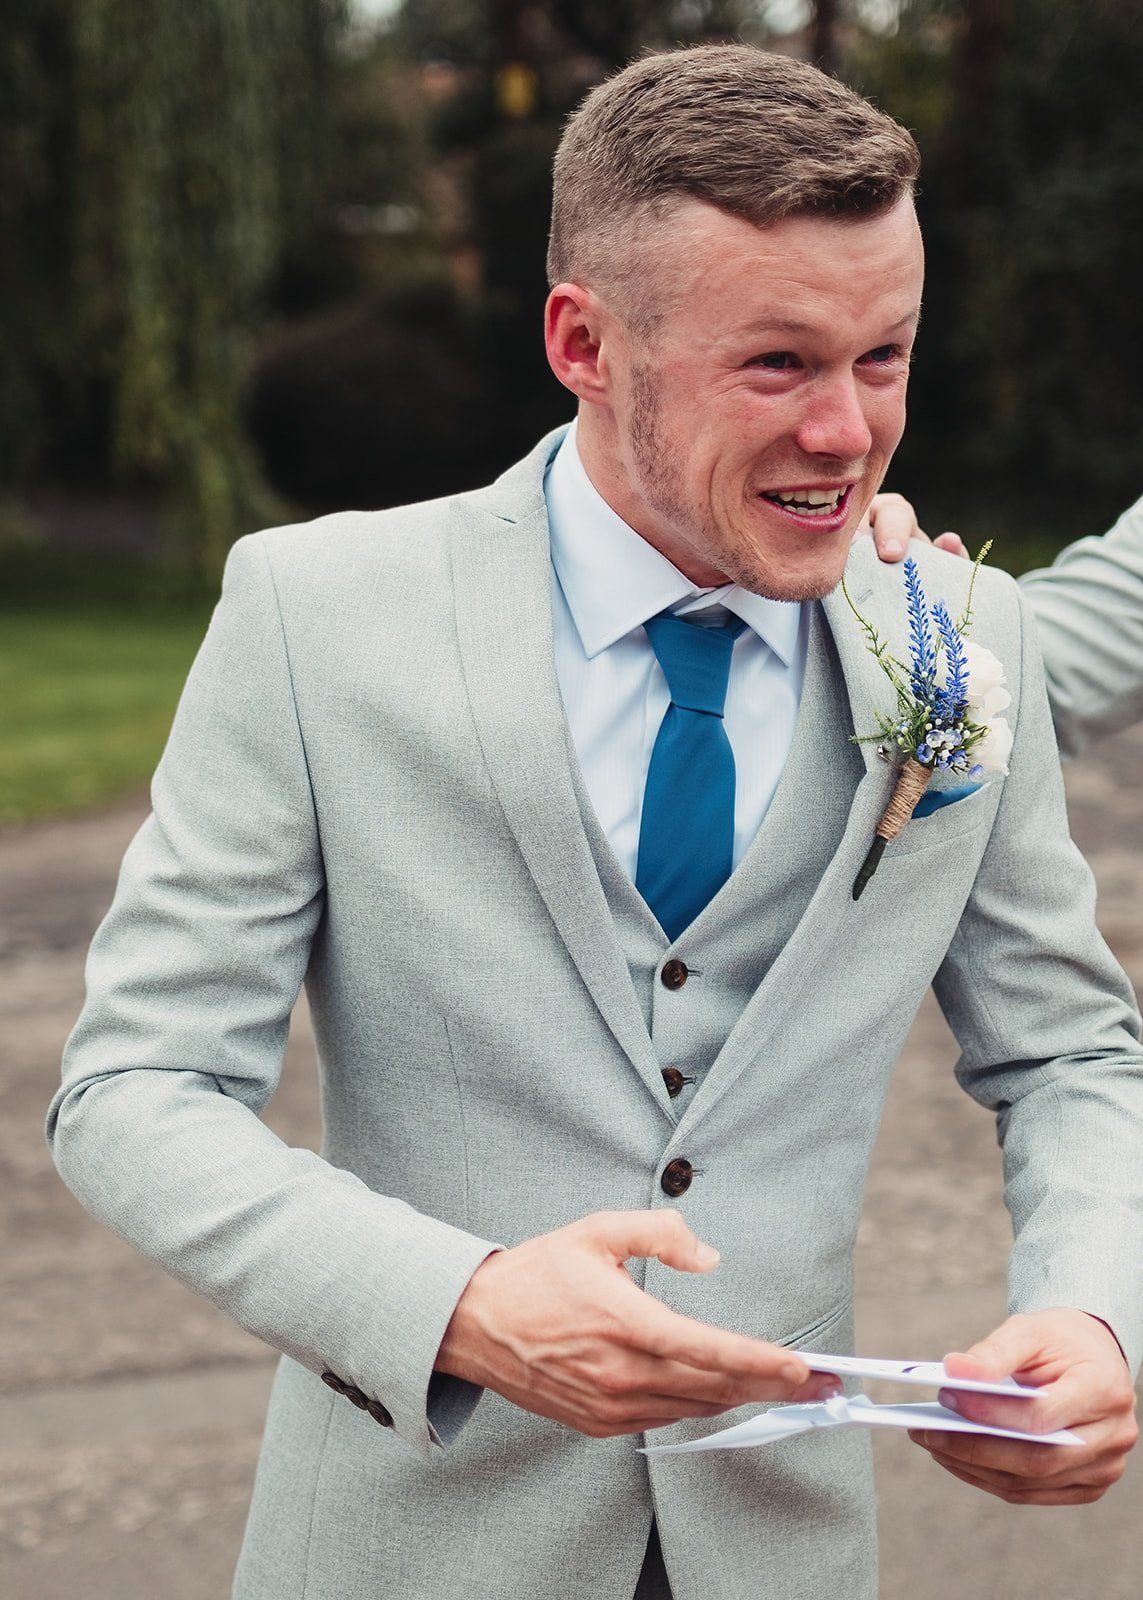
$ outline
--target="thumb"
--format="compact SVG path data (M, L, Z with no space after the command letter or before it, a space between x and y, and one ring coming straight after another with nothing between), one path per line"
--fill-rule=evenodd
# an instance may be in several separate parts
M633 1257L655 1257L663 1264L682 1271L709 1272L719 1263L719 1253L698 1239L678 1212L665 1210L600 1213L591 1220L596 1241L618 1265Z
M1007 1319L1000 1327L964 1352L953 1352L945 1357L945 1367L950 1376L976 1378L988 1381L1000 1381L1034 1362L1041 1353L1042 1340L1034 1325L1026 1317L1014 1316Z

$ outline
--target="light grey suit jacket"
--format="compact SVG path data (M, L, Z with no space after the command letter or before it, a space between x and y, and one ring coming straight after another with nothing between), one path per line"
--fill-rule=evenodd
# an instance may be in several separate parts
M737 917L721 934L728 973L781 912L782 880L821 853L768 966L684 1109L671 1101L595 863L553 665L543 471L562 429L484 491L391 511L340 515L240 540L153 784L153 811L126 854L115 899L89 954L87 1003L70 1041L47 1129L62 1177L93 1213L282 1353L235 1594L245 1600L363 1600L367 1597L624 1600L633 1593L654 1501L676 1600L875 1596L872 1492L865 1441L846 1431L765 1451L645 1460L631 1438L592 1440L432 1370L440 1338L471 1274L486 1254L601 1208L678 1207L724 1259L709 1279L633 1262L635 1281L683 1312L775 1340L849 1344L852 1251L863 1182L892 1062L930 981L961 1043L960 1082L997 1116L1016 1240L1010 1271L1013 1307L1081 1306L1109 1322L1136 1366L1141 1348L1143 1057L1131 988L1094 929L1092 876L1070 840L1039 656L1025 634L1019 590L1001 573L981 575L974 634L1008 664L1015 734L1010 776L907 826L859 903L849 892L893 780L868 743L842 763L815 733L827 707L870 731L887 689L840 594L822 603L797 734L803 793L787 771L750 859L771 905L737 871L725 889ZM324 1154L285 1147L257 1117L277 1079L293 1001L305 980L321 1057ZM903 638L902 577L859 541L849 583L883 633ZM921 555L926 582L959 609L968 564L931 550ZM720 896L670 950L686 961L719 931ZM666 1196L658 1177L681 1154L701 1173L681 1201ZM319 1381L326 1370L393 1425L381 1426ZM659 1432L663 1441L707 1432L701 1420Z
M1143 720L1143 502L1140 498L1104 536L1084 538L1065 549L1051 567L1026 574L1020 582L1034 615L1045 664L1049 695L1060 749L1065 755L1078 756L1091 740Z

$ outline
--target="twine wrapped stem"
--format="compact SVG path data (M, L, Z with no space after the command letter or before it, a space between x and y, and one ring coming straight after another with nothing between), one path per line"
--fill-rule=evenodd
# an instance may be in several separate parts
M875 838L854 883L852 893L854 900L858 899L875 871L887 844L901 833L932 777L933 770L910 757L903 765L896 780L889 803L875 830Z

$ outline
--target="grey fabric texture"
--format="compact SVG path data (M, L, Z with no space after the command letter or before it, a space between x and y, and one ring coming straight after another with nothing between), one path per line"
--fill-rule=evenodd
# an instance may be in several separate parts
M1028 573L1020 581L1036 622L1045 664L1049 697L1061 752L1077 757L1092 740L1143 720L1143 498L1139 499L1105 535L1081 539L1064 550L1051 567Z
M1095 929L1093 879L1071 841L1040 661L1014 583L986 570L978 585L974 634L1008 665L1015 736L1010 776L905 827L860 902L849 891L893 782L872 744L851 744L887 705L887 687L841 594L817 606L795 744L765 823L735 874L679 939L670 945L617 864L585 798L554 673L543 471L562 429L485 490L388 512L342 514L240 540L153 784L153 812L133 842L87 965L88 992L47 1122L59 1171L90 1211L282 1353L234 1593L238 1600L362 1600L375 1596L612 1600L635 1593L654 1511L674 1599L873 1600L877 1590L872 1478L865 1430L840 1431L763 1450L645 1460L630 1437L595 1441L432 1369L451 1310L486 1254L602 1209L677 1208L723 1259L709 1276L633 1261L634 1280L681 1313L776 1341L852 1349L852 1257L863 1183L891 1068L930 981L959 1038L963 1086L996 1116L1014 1228L1012 1307L1079 1306L1107 1320L1137 1368L1141 1347L1143 1060L1133 994ZM278 1077L291 1007L304 980L319 1052L325 1129L322 1155L285 1147L257 1117ZM848 582L862 609L900 648L905 627L900 575L858 540ZM930 592L961 608L968 563L928 549L919 558ZM393 1413L389 1430L320 1382L327 1367ZM697 1169L686 1194L669 1199L658 1178L677 1155ZM657 980L668 955L686 961L691 976L675 991ZM671 1064L696 1078L673 1102L661 1074ZM665 1443L710 1431L699 1419L657 1432Z

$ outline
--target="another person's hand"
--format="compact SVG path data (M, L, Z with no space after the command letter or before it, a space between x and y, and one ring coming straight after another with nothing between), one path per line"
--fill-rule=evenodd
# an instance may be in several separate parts
M1056 1506L1097 1501L1122 1475L1127 1456L1138 1438L1134 1394L1128 1368L1116 1339L1101 1321L1076 1309L1057 1309L1010 1317L998 1330L966 1352L945 1357L949 1374L998 1381L1009 1376L1044 1388L1036 1399L1015 1399L957 1391L941 1391L940 1400L969 1420L1034 1432L1073 1428L1084 1440L1082 1448L1008 1441L994 1436L922 1431L909 1434L954 1476L1014 1504Z
M913 505L901 495L893 493L882 493L874 496L865 518L856 531L855 537L872 535L880 559L890 563L902 560L907 553L908 542L912 539L920 539L930 543L929 538L920 527ZM960 556L968 557L968 551L959 535L950 531L939 534L932 542L938 547Z
M680 1271L707 1272L717 1265L718 1255L700 1243L677 1211L600 1212L490 1256L478 1267L455 1308L437 1356L436 1368L492 1389L520 1407L598 1438L642 1432L690 1417L711 1417L744 1403L768 1400L818 1400L841 1391L837 1379L811 1373L803 1361L788 1349L714 1327L673 1312L634 1283L623 1265L631 1257L652 1257Z

